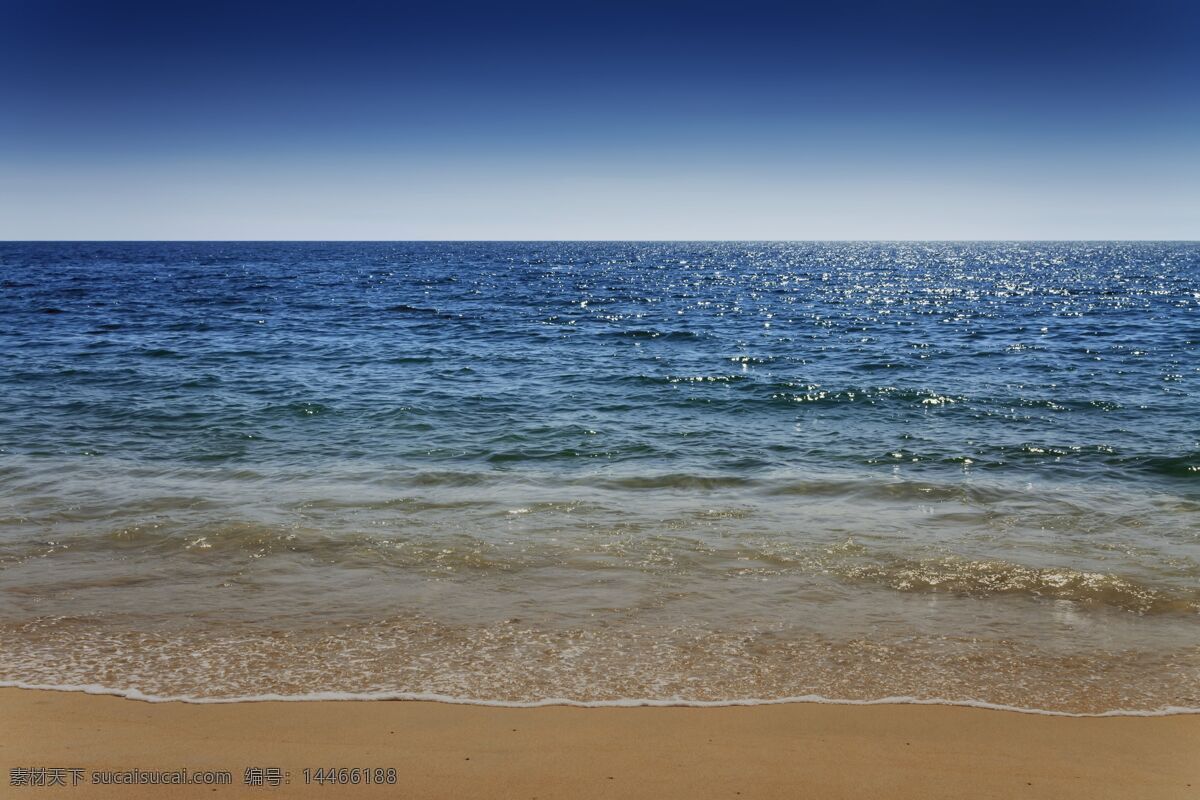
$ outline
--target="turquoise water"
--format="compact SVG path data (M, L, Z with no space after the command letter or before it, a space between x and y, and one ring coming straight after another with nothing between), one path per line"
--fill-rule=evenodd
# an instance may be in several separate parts
M2 244L0 256L0 680L206 697L322 692L423 693L496 701L825 697L861 700L900 695L1073 711L1200 706L1200 246L1187 243L128 243Z

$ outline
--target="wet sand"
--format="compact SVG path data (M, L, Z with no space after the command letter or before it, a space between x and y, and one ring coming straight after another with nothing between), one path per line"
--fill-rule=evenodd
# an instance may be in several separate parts
M271 702L222 705L153 704L114 697L6 688L0 691L0 797L356 797L467 798L893 798L1200 798L1200 715L1147 718L1068 718L946 706L854 706L807 704L714 708L498 708L419 702ZM232 786L93 786L93 770L179 770L232 772ZM305 785L305 768L395 768L395 785ZM84 784L61 789L12 786L13 768L80 768ZM245 786L246 768L279 768L290 782L277 788Z

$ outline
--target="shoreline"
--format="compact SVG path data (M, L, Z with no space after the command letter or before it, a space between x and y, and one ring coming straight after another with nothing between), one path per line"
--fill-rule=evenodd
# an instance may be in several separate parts
M64 685L38 684L21 681L0 681L0 691L11 689L111 697L150 704L229 705L262 703L365 702L418 702L504 709L571 708L745 708L802 704L842 706L928 706L966 708L1041 716L1075 718L1150 718L1200 714L1200 707L1168 706L1152 709L1114 709L1095 712L1079 712L1008 705L984 701L888 696L866 700L844 699L813 695L773 698L737 698L725 700L691 700L679 698L623 698L611 700L584 701L567 698L551 698L529 701L492 700L419 692L392 691L370 692L350 692L328 691L292 695L270 694L223 697L169 696L146 694L137 689L120 689L97 685Z
M1010 798L1185 798L1200 793L1200 715L1108 717L1066 717L944 705L788 703L751 706L583 708L564 706L519 708L422 701L268 701L232 703L131 702L118 696L0 687L0 780L9 794L85 797L347 797L617 797ZM92 770L228 770L233 780L228 786L92 785ZM395 768L396 784L340 786L305 784L304 768ZM11 769L81 768L86 783L61 789L11 787ZM281 768L290 782L277 788L244 785L246 768Z

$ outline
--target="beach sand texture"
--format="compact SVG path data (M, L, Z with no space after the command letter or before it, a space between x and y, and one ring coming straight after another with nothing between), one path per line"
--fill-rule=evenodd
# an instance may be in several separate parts
M5 774L0 794L6 797L151 798L250 797L575 798L1078 798L1200 798L1200 716L1073 718L945 706L864 706L805 704L712 708L499 708L420 702L268 702L219 705L155 704L77 693L0 689L0 756ZM15 767L79 767L90 782L92 769L230 770L233 786L81 786L62 789L12 787L10 770ZM395 786L305 786L305 767L395 767ZM281 767L291 780L279 788L244 786L246 767Z

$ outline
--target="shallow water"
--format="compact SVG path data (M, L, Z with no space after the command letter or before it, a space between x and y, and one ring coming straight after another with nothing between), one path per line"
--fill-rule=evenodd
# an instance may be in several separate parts
M917 244L394 243L8 244L0 253L0 680L212 698L326 692L435 694L492 701L667 699L719 701L810 696L856 700L901 696L1078 712L1200 706L1200 245L1167 243Z

